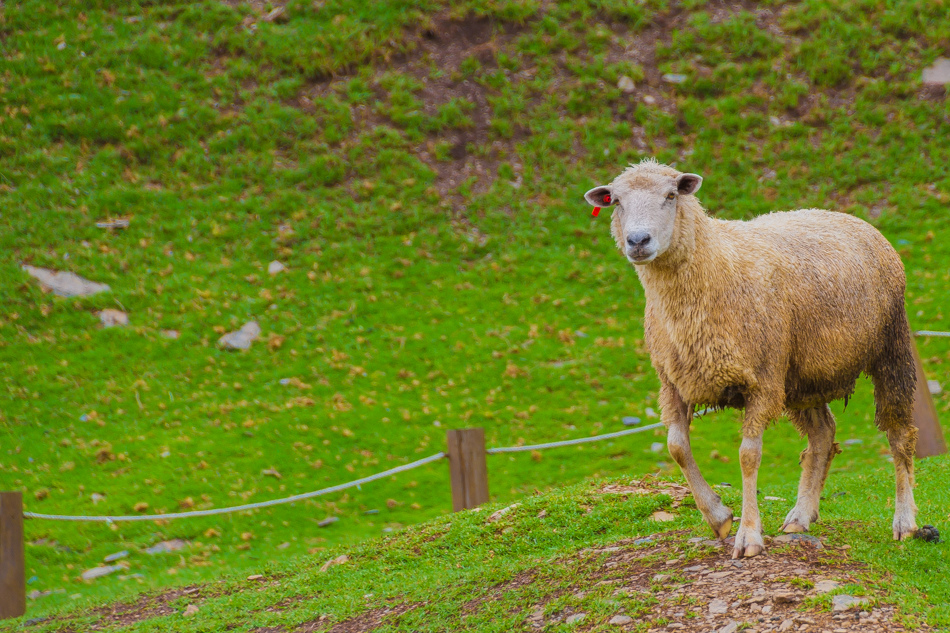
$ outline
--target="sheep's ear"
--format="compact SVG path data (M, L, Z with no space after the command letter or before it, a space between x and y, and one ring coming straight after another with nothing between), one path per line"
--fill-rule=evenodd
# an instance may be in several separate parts
M702 177L696 174L689 173L685 173L676 178L676 183L679 194L684 194L686 195L693 194L700 189L702 182Z
M607 186L598 186L588 191L585 195L585 199L594 207L606 207L615 204L615 201L610 188Z

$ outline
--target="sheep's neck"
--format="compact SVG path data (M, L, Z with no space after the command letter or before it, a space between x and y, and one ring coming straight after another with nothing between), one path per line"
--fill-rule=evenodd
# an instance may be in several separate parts
M722 296L722 286L730 276L728 272L734 267L734 258L730 256L731 248L720 239L715 220L708 217L702 209L698 201L693 198L688 200L681 200L676 225L669 249L661 257L647 265L636 267L641 282L644 287L647 301L659 309L657 315L665 320L689 319L695 315L702 318L714 309L714 305Z

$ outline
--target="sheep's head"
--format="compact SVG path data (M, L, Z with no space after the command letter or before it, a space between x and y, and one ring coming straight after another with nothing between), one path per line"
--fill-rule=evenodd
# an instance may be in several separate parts
M632 264L641 265L652 261L663 254L669 247L673 235L680 196L693 195L700 187L703 179L699 176L691 173L683 173L650 159L628 168L609 184L593 188L585 194L585 199L592 205L598 207L614 206L611 229L618 246Z

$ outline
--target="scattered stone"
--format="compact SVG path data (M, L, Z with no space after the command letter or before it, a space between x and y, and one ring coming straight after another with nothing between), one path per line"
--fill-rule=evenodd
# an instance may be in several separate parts
M111 327L124 326L129 325L129 317L125 312L114 309L105 309L97 313L103 326L107 328Z
M783 502L787 500L784 498L772 496L766 496L763 498L767 501L781 501Z
M731 621L719 629L717 633L735 633L738 629L738 625L735 621Z
M789 618L783 621L779 626L778 631L782 632L790 630L794 625L794 620Z
M349 560L347 555L341 555L337 557L328 561L321 566L320 571L323 572L327 571L331 566L339 565L345 563Z
M729 606L727 602L721 599L714 599L708 604L709 613L713 615L718 614L724 614L728 612Z
M194 615L199 612L199 607L195 605L191 604L186 606L182 614L183 617L190 617Z
M611 618L608 623L614 625L625 625L633 622L633 618L629 616L625 615L616 615Z
M819 594L823 594L828 593L834 590L840 586L840 583L834 580L822 580L815 583L814 590Z
M92 295L111 290L108 285L87 280L71 272L59 272L23 264L22 269L37 280L45 290L51 291L58 296L69 297L79 297Z
M498 510L491 514L488 518L488 522L495 522L502 518L506 514L512 510L520 506L520 503L516 503L511 505L504 508Z
M676 515L665 511L655 511L651 516L652 520L660 522L668 522L672 521L676 519Z
M123 229L128 228L130 224L130 220L125 218L119 218L96 222L96 228L113 229Z
M273 468L268 468L270 469L265 469L261 471L261 475L265 476L269 476L273 477L277 479L282 479L281 473L277 470Z
M106 576L124 569L124 567L120 565L110 565L108 566L102 566L93 568L85 571L81 574L81 578L87 581Z
M931 395L940 395L942 392L942 388L940 382L937 380L928 380L927 382L929 391Z
M920 539L926 542L940 543L940 538L939 531L933 525L925 525L915 532L914 538Z
M687 81L688 77L684 74L667 73L662 76L662 79L668 83L681 84Z
M99 493L92 493L91 495L91 499L94 505L98 504L101 501L105 500L106 496Z
M161 332L161 336L168 339L175 340L179 338L180 334L177 330L164 330Z
M633 545L638 546L651 544L655 541L651 538L640 538L642 539L638 539L634 540Z
M219 339L218 344L226 349L230 349L245 350L250 348L251 344L260 334L261 330L258 324L254 321L250 321L243 326L239 330L225 334Z
M854 607L867 605L869 601L867 598L858 598L845 594L832 596L832 610L835 612L847 611Z
M318 527L326 527L338 521L338 517L332 516L318 522Z
M263 580L264 576L261 574L255 574L247 577L248 582L249 581L258 581Z
M104 558L104 562L113 562L125 558L129 556L129 550L123 550L109 555Z
M622 418L622 422L624 426L635 426L641 424L641 419L638 417L631 416L627 416Z
M655 442L651 444L650 450L654 453L658 453L662 452L664 448L664 444L660 442Z
M620 77L617 86L621 91L628 94L634 92L636 88L633 79L625 75Z
M160 542L155 545L144 550L148 554L153 555L157 554L174 552L186 548L189 544L188 542L182 539L173 539Z
M670 575L666 574L657 574L653 576L652 581L658 583L662 583L670 578Z
M275 275L285 270L287 268L280 262L275 260L271 262L268 266L268 273L271 275Z
M853 439L848 439L844 441L844 445L846 446L859 445L863 443L863 440L855 438L851 438Z
M643 99L644 103L648 105L653 105L656 103L656 99L652 96L651 95L647 95L643 97Z
M933 85L945 85L950 84L950 59L944 58L937 58L932 66L924 69L922 73L922 79L923 83Z
M565 620L565 624L574 624L582 622L586 617L587 613L578 613L570 616Z
M796 541L806 543L813 546L817 549L822 549L823 545L819 539L811 535L799 533L794 533L792 534L785 534L778 536L772 540L776 543L790 543Z
M656 418L659 416L653 408L647 407L645 410L645 414L647 418Z
M277 7L262 17L263 22L276 23L285 23L288 19L284 7Z
M799 602L800 598L796 595L792 593L786 592L781 592L779 593L775 593L772 597L773 603L778 604L793 604Z

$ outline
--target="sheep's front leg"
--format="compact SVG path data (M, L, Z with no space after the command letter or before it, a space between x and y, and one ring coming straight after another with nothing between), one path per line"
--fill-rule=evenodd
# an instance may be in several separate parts
M764 550L761 521L757 501L757 474L761 462L762 446L761 433L756 436L745 434L739 450L743 484L743 496L742 515L732 554L732 559L756 556Z
M729 534L733 520L733 512L721 502L721 498L712 490L702 475L692 455L689 434L690 423L692 416L692 408L686 404L672 386L664 384L661 390L660 401L662 412L662 421L668 429L668 449L671 456L678 464L686 479L698 507L704 518L718 538L723 539Z

